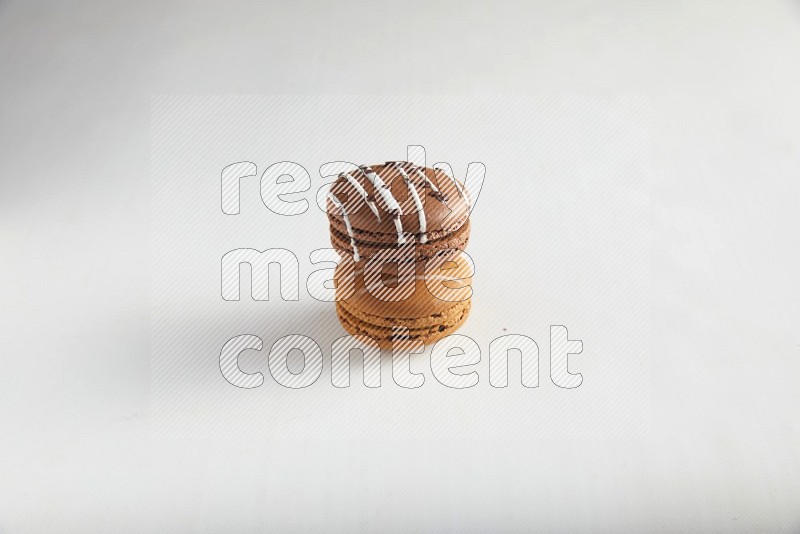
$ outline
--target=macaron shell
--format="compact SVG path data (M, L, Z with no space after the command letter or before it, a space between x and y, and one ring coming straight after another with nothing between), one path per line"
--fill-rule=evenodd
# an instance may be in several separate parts
M458 252L448 256L424 262L416 262L414 266L414 286L407 291L397 283L396 276L386 278L384 282L387 286L396 285L399 289L392 295L385 296L373 288L371 292L365 285L365 268L362 264L353 269L348 269L347 263L341 262L334 271L334 283L337 289L337 301L344 302L349 310L360 310L372 316L394 319L413 319L442 313L456 304L469 299L471 295L473 268L471 261L464 253ZM404 300L388 300L408 295ZM375 297L376 292L381 298Z
M464 250L469 242L470 230L470 222L467 218L461 226L453 229L450 233L446 233L435 239L430 238L425 244L413 239L409 243L413 243L415 261L426 260L443 251L450 250ZM356 244L360 258L369 258L375 254L400 247L396 244L396 234L392 236L393 240L387 243L370 241L375 238L372 234L368 234L354 230ZM332 246L342 253L353 254L353 248L345 227L342 222L332 220L330 230Z
M472 302L468 300L457 304L447 309L444 314L431 315L416 319L408 328L408 339L419 340L426 344L430 344L457 331L467 320ZM391 319L372 315L350 308L338 301L336 306L338 318L344 329L351 335L365 335L376 341L381 348L391 349L393 344L395 331L392 326L386 326L393 323ZM407 325L395 322L399 327Z

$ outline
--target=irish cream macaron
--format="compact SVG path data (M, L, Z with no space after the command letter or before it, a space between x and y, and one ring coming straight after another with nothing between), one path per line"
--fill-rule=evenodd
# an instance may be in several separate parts
M471 284L474 267L470 258L462 250L442 254L431 260L394 265L391 269L380 269L380 264L341 262L335 272L335 283L337 290L336 311L341 324L349 334L366 336L374 340L383 348L392 348L393 340L419 340L426 344L433 343L454 332L465 323L471 308Z

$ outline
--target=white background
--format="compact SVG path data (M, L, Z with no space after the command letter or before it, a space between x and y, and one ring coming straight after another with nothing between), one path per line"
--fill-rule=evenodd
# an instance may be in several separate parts
M367 4L251 3L236 6L7 2L0 4L0 152L3 164L0 204L3 369L0 375L0 531L378 531L796 531L800 528L799 323L798 197L800 8L796 2L420 3L379 8ZM177 94L638 94L649 98L651 133L650 350L650 429L633 435L527 437L453 434L425 439L398 436L325 439L299 436L267 439L153 437L150 403L150 95ZM267 425L273 422L266 414L253 413Z
M642 436L650 421L650 302L649 105L641 96L489 96L155 97L152 114L151 293L152 423L158 437L356 438L377 437L394 439L608 437ZM334 304L313 299L307 284L310 272L325 268L331 278L333 264L312 265L310 251L330 247L329 222L314 198L334 178L320 176L320 166L333 160L377 162L407 157L407 138L424 141L429 166L445 158L462 180L470 161L480 161L487 169L482 189L475 189L468 252L475 263L472 309L468 323L459 332L480 346L479 383L471 390L450 390L433 378L428 354L413 358L412 372L428 375L419 390L406 391L393 381L390 351L386 351L381 391L365 388L360 356L353 358L352 388L342 392L331 385L330 349L334 340L347 334L338 323ZM268 302L250 299L250 266L243 267L239 302L221 298L221 257L231 250L289 249L299 261L300 287L297 301L281 300L277 267L273 267ZM266 369L271 344L292 333L310 337L323 349L325 373L305 390L283 390ZM489 346L493 340L514 333L534 338L540 347L540 390L522 388L519 355L510 358L510 387L500 391L489 384ZM280 216L265 207L258 184L268 165L286 158L312 171L310 191L285 196L310 207L297 216ZM220 352L227 340L242 334L258 335L265 349L242 354L238 365L245 371L266 373L270 381L257 391L240 391L221 377ZM566 325L573 339L585 341L585 353L573 357L569 370L586 375L586 383L571 391L550 382L550 325ZM261 171L240 181L240 214L226 216L219 205L221 168L250 156ZM298 373L304 364L297 351L289 356L290 368ZM264 286L267 278L256 271L252 286Z

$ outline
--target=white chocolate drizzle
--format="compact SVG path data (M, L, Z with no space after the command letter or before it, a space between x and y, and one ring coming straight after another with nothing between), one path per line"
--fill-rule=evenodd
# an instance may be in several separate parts
M434 167L435 170L440 170L444 174L452 181L456 188L459 194L459 196L464 197L464 191L462 187L458 181L446 171L444 167Z
M350 239L350 243L353 249L353 258L355 262L359 262L360 258L353 231L347 212L342 202L331 192L329 192L328 197L335 206L341 211L348 235Z
M394 215L393 220L398 236L398 244L405 244L406 242L405 236L403 234L402 222L401 221L399 215Z
M404 169L398 166L397 168L403 178L415 205L418 215L420 234L421 232L420 243L427 243L426 226L426 219L423 205L416 189L409 176Z
M423 180L423 187L429 187L432 191L431 195L442 202L446 202L447 198L421 168L407 162L386 162L387 168L393 167L399 171L407 187L418 214L421 243L427 243L427 223L423 204L416 186L404 168L405 165L411 165L411 169ZM392 194L390 189L376 172L370 166L359 166L359 170L368 180L386 205L387 211L391 216L397 232L397 244L401 245L407 242L403 229L401 218L403 214L401 206ZM357 192L380 222L381 216L373 195L368 194L366 190L352 174L348 173L340 174ZM343 204L333 193L329 192L328 197L341 212L344 220L353 250L355 262L360 260L353 231L350 221ZM464 197L465 191L455 178L450 175L442 168L433 168L442 172L454 183L459 196Z
M424 181L426 185L432 189L436 193L440 193L440 192L436 185L427 177L426 173L415 167L414 170Z
M389 212L395 211L399 215L403 215L400 205L393 196L389 188L385 184L378 174L374 172L374 170L369 167L363 169L365 175L381 196L386 204Z
M342 175L353 187L357 191L364 201L375 215L380 223L381 218L375 202L370 199L365 189L361 185L355 177L348 173L343 173Z
M392 216L398 237L398 244L405 244L406 240L404 235L400 216L403 215L401 207L381 178L371 167L366 167L361 170L372 184L387 206L388 210Z

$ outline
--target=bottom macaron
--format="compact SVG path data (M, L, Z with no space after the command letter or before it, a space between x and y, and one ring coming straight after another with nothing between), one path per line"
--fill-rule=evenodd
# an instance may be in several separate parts
M427 345L435 342L459 329L464 323L468 317L471 305L470 300L455 303L452 306L434 314L416 318L406 318L386 317L368 313L353 306L346 301L340 301L336 303L337 314L340 322L346 331L352 335L364 335L376 341L380 347L390 349L395 339L402 339L419 340ZM407 328L407 336L398 338L394 329L395 326Z

